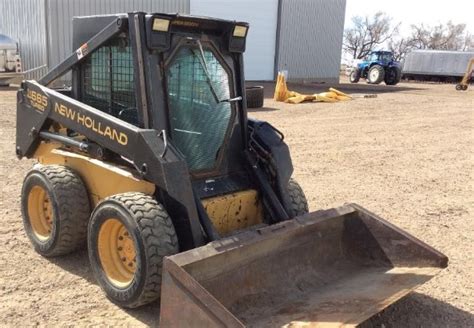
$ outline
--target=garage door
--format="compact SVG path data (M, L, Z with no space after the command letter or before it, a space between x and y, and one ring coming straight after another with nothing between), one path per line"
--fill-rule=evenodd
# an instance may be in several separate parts
M247 39L245 57L245 74L246 80L273 80L274 76L274 67L278 4L278 0L241 0L237 1L233 0L190 0L190 13L194 15L208 16L232 20L249 22L250 26Z

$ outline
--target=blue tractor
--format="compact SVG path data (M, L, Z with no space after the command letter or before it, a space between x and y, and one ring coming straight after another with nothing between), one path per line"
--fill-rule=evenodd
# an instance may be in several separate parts
M373 51L361 62L357 64L357 66L353 68L350 74L350 83L357 83L361 78L365 78L369 84L379 84L383 81L388 85L395 85L401 80L401 70L399 62L395 61L393 58L393 53L389 51Z

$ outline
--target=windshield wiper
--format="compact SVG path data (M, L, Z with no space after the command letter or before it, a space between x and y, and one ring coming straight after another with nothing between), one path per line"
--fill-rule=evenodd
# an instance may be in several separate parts
M240 96L233 98L224 99L224 100L219 99L219 98L216 91L215 86L211 78L208 68L207 61L206 61L202 45L200 41L201 40L196 40L197 45L198 43L199 53L200 57L196 55L192 49L191 52L198 58L206 76L206 81L210 88L213 97L217 104L223 103L224 102L228 102L230 103L240 101L242 100L242 97Z

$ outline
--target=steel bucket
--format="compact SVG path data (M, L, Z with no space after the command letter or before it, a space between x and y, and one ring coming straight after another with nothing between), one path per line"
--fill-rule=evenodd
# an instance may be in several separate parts
M164 262L160 318L160 327L329 327L354 326L364 321L429 280L448 264L447 257L424 243L386 221L355 204L350 204L338 208L314 212L274 225L255 230L248 231L166 258Z

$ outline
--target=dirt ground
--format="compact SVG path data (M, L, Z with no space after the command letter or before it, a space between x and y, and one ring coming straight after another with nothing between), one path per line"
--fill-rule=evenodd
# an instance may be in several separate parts
M276 103L271 99L272 85L266 84L267 96L264 108L250 112L250 116L269 121L284 133L292 151L296 179L300 182L306 193L312 210L337 206L347 202L356 202L394 223L447 255L450 260L449 267L428 283L361 325L365 327L474 327L474 156L474 87L466 92L456 92L453 85L402 83L394 87L361 85L340 84L339 89L354 93L377 93L377 98L367 99L359 98L349 102L330 104L321 103L294 105ZM159 310L157 303L137 310L123 310L108 301L94 280L85 250L64 258L44 259L33 251L22 227L19 196L23 177L32 164L29 160L18 161L14 156L15 136L15 90L2 88L0 92L0 219L0 326L76 326L97 325L156 326ZM325 85L289 86L312 93L329 87Z

